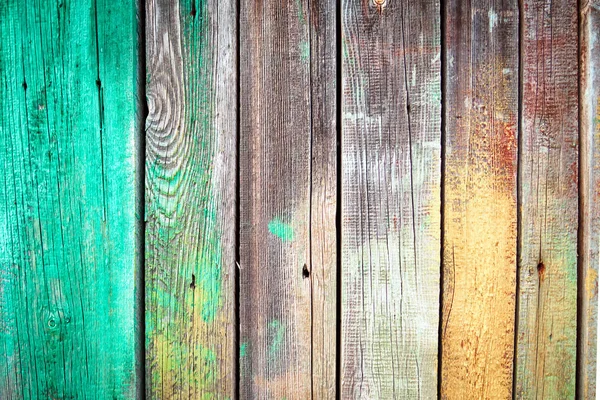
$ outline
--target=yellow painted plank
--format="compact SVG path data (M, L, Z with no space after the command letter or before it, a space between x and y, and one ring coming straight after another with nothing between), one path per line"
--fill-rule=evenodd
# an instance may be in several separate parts
M518 30L519 18L517 1L488 0L474 3L463 0L449 0L446 4L446 16L445 135L443 277L442 361L441 394L442 399L511 399L515 318L517 219L517 147L518 89Z

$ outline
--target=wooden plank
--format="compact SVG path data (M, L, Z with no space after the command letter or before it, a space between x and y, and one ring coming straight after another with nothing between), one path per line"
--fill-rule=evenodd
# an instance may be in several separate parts
M577 321L577 253L578 203L578 19L576 0L527 0L523 2L522 51L523 98L521 127L520 192L521 211L520 234L518 340L516 353L515 394L518 398L575 398L575 388Z
M140 225L136 213L141 182L136 179L138 172L140 126L137 119L137 37L136 2L128 0L116 4L106 0L63 2L40 0L31 2L5 1L0 5L0 164L3 170L0 187L0 351L3 360L0 366L0 398L104 398L119 399L134 398L139 395L140 372L136 366L136 350L138 346L136 284L140 253L137 245Z
M310 0L309 5L309 21L311 104L311 165L310 258L312 346L312 399L335 399L337 382L336 360L337 350L337 240L336 214L337 210L337 98L337 31L336 2L328 0Z
M336 208L335 53L335 3L329 1L270 3L245 0L240 6L240 239L240 398L274 398L303 399L312 397L335 398L336 257L335 214Z
M441 90L440 10L438 1L372 1L344 0L342 4L342 223L342 323L341 398L436 398L437 381L441 228L440 208L441 164Z
M517 176L518 64L518 1L488 0L475 3L464 0L449 0L446 4L446 18L447 70L445 76L446 103L445 114L446 127L445 156L443 287L442 354L441 398L450 399L510 398L512 390L516 278L517 208L516 180Z
M596 397L598 322L598 268L600 264L600 195L600 0L580 2L580 85L580 144L581 148L580 187L580 260L579 290L580 294L580 327L578 363L578 396L583 399L592 399Z
M147 0L146 23L147 67L148 71L147 94L149 113L146 125L147 136L146 185L146 290L147 394L149 398L233 398L235 381L235 322L234 309L236 140L237 88L236 71L236 4L234 0L183 1Z

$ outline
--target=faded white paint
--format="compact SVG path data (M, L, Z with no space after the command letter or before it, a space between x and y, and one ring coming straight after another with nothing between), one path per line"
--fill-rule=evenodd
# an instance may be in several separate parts
M365 115L365 114L361 112L357 113L346 112L345 114L344 112L344 119L354 122L358 121L362 121L371 124L380 124L381 122L381 117L380 115L374 116Z
M497 26L498 22L498 16L496 12L491 7L488 13L489 21L489 31L491 34L496 26Z

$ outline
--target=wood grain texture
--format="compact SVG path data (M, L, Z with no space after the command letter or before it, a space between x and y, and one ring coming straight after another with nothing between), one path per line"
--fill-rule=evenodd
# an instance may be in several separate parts
M140 374L136 367L137 331L136 283L140 253L136 247L139 222L136 215L140 182L136 180L139 157L139 124L137 120L137 38L136 3L132 1L72 1L3 1L0 7L0 160L3 172L0 187L0 382L0 399L91 398L130 399L139 395Z
M519 279L519 307L515 383L517 398L574 398L575 389L577 323L577 240L578 218L578 25L577 0L532 1L526 0L523 4L522 51L523 101L522 105L520 174L521 204Z
M446 109L444 216L442 358L441 397L445 399L506 399L511 397L514 340L516 276L517 211L517 189L518 49L518 30L519 18L517 1L493 0L474 3L463 0L449 0L446 4L446 19L447 69L445 77Z
M581 0L580 5L580 125L580 173L580 246L579 250L580 260L579 290L580 300L580 327L578 363L578 393L581 399L592 399L596 397L598 322L598 270L600 263L600 193L600 0Z
M441 116L441 87L440 10L438 1L371 1L343 0L342 5L342 321L341 399L436 398L437 388L440 258Z
M234 305L236 141L236 3L232 0L183 1L147 0L146 5L147 85L148 117L146 123L146 295L147 394L149 398L165 399L212 398L233 398L235 380Z
M336 224L337 198L337 104L337 83L336 79L337 67L337 33L336 2L328 0L310 0L309 5L310 78L311 86L311 156L310 261L312 332L312 399L336 399L337 311L337 228Z
M335 215L336 178L335 123L335 4L327 1L270 3L246 0L241 2L240 27L240 254L240 398L279 398L298 399L335 397L335 298L336 294Z

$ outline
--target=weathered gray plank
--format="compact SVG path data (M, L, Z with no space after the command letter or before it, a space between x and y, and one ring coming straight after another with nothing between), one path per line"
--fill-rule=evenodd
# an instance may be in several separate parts
M440 256L441 86L440 11L438 1L373 1L343 0L342 5L342 192L342 362L340 374L342 398L435 398L437 391Z
M580 108L580 158L581 162L580 189L580 246L579 250L580 260L579 290L580 294L580 325L578 364L578 393L581 399L592 399L596 396L598 321L598 269L600 262L600 122L600 0L581 0L580 5L580 69L581 73Z
M336 331L337 319L337 239L336 223L337 199L337 106L336 56L337 34L336 2L329 0L310 0L309 5L310 52L311 116L311 196L310 238L311 242L310 261L312 332L312 399L336 399L336 365L337 343Z
M236 139L236 0L179 1L163 0L146 0L147 94L149 113L146 124L146 330L147 352L147 394L149 398L233 398L235 380L234 307Z

